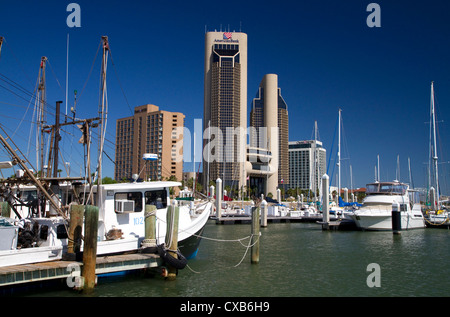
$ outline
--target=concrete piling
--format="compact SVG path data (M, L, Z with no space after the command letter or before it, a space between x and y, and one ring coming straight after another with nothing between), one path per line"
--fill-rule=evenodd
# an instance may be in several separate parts
M325 173L322 178L322 185L323 201L322 208L323 218L322 229L324 230L328 230L329 228L330 217L329 214L329 176Z
M217 221L219 221L220 223L221 215L222 196L223 195L222 190L222 181L219 177L216 181L216 215Z
M268 209L268 204L266 200L262 200L261 205L261 227L267 227L267 223Z

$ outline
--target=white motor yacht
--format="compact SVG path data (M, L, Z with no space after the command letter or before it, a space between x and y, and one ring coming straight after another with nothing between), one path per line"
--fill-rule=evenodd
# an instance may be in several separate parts
M421 211L421 207L419 202L415 200L416 195L414 191L410 190L408 185L396 181L392 182L378 182L367 185L366 192L366 196L360 209L355 211L352 216L358 228L365 230L392 230L392 205L398 203L401 214L401 229L405 230L425 227L424 218Z

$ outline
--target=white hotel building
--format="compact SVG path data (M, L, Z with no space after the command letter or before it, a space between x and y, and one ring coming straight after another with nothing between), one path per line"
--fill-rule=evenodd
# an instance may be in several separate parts
M322 142L313 140L307 140L305 141L299 141L289 142L289 178L290 180L288 188L299 188L303 190L311 189L312 190L320 188L320 179L326 172L326 151L322 146Z

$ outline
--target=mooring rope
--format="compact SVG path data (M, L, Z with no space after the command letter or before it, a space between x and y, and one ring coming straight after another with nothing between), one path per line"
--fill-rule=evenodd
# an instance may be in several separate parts
M220 239L207 237L193 233L191 233L186 230L179 228L179 231L181 231L196 237L207 240L217 242L239 242L244 248L245 246L245 251L242 257L239 262L235 265L223 268L235 268L239 266L243 261L245 258L247 254L249 249L255 245L259 240L261 235L261 231L256 239L252 244L253 237L256 235L252 234L246 237L238 239ZM203 272L198 272L194 270L187 264L186 266L194 273L199 274ZM166 223L166 221L156 216L158 220L164 223ZM248 244L243 244L245 243L241 242L247 239L249 239L249 240Z
M253 234L248 237L241 239L239 239L239 241L248 238L250 238L248 246L242 245L246 247L246 249L240 261L235 265L231 266L226 266L222 268L228 269L235 268L239 266L244 260L247 254L249 249L252 247L258 242L261 235L261 233L260 232L258 237L253 244L251 242L254 235L255 234ZM193 270L188 264L185 266L194 273L199 274L203 273ZM212 240L220 241L221 240L211 239ZM232 240L226 240L226 242L232 241ZM234 240L233 241L237 241L238 240Z

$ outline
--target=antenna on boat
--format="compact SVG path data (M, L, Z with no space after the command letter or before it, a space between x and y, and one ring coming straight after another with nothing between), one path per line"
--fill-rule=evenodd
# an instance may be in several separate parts
M67 122L68 108L68 73L69 55L69 32L67 35L67 45L66 64L66 84L65 99L65 103L66 107L65 112L65 122Z

